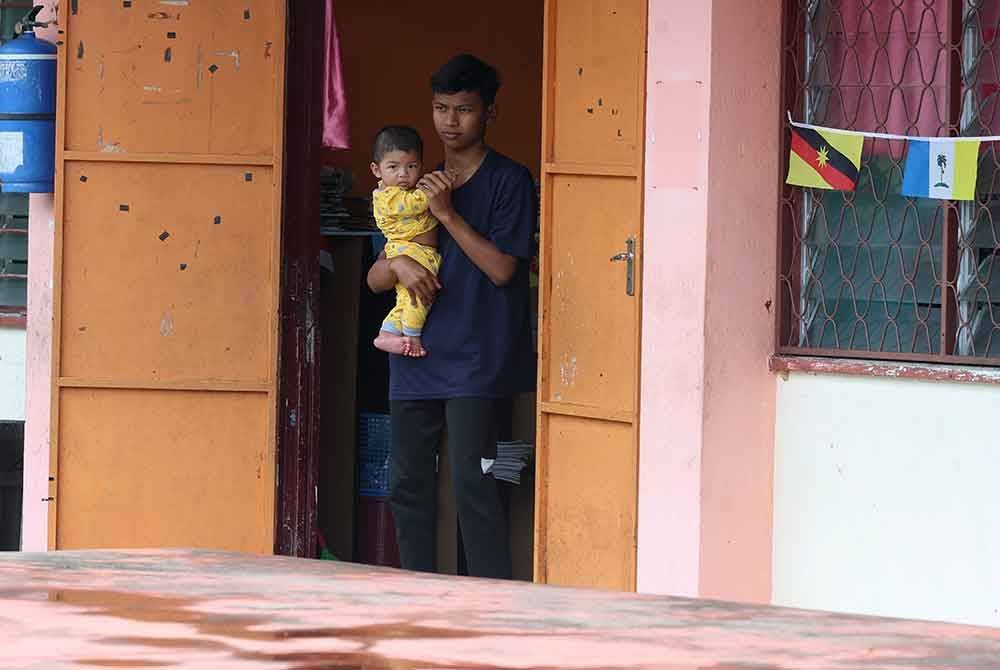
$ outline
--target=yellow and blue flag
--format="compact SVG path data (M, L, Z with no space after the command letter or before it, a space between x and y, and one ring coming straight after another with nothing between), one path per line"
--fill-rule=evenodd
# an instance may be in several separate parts
M909 141L903 177L901 194L912 197L955 200L973 200L975 196L980 140L947 140L921 139Z

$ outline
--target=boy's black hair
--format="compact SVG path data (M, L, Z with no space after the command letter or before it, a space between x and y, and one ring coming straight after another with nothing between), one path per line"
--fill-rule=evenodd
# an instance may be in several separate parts
M423 145L420 135L414 128L406 126L385 126L376 135L373 147L373 159L375 163L380 163L386 154L393 151L416 152L422 159Z
M430 79L430 85L433 92L440 94L453 94L461 92L474 92L479 94L486 107L493 105L498 91L501 85L500 76L496 69L478 58L468 54L461 54L452 58L442 66Z

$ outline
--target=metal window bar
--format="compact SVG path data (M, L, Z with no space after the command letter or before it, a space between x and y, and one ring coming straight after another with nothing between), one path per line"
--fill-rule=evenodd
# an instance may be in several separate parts
M972 239L975 227L976 206L971 202L960 202L959 207L958 272L956 279L958 311L956 346L958 355L971 355L975 349L974 340L977 321L983 321L976 313L976 306L967 297L978 266L972 251ZM975 121L979 118L980 106L978 102L980 98L975 86L978 63L982 55L981 27L976 9L977 0L964 0L962 11L962 96L960 124L960 135L975 135Z
M807 190L803 193L801 206L802 216L800 252L802 260L799 286L808 287L800 293L799 345L804 346L808 340L808 333L819 307L819 302L812 298L809 288L811 284L810 279L814 274L818 256L806 241L810 238L810 230L815 212L811 191ZM821 0L810 0L806 7L806 21L803 64L805 81L812 82L816 55L816 42L813 28L816 15L819 9ZM815 119L814 110L816 94L815 87L807 85L803 91L803 116L806 123L813 123Z
M975 201L966 203L906 198L899 195L905 156L904 141L867 140L856 192L849 193L783 187L779 279L778 352L924 361L1000 365L1000 272L993 272L1000 255L1000 171L995 145L984 145L980 158L979 192ZM784 37L785 107L807 122L850 129L923 136L1000 134L1000 0L787 0Z
M7 316L13 313L23 314L26 310L28 269L27 264L27 237L28 233L27 198L26 194L12 194L0 193L0 316Z

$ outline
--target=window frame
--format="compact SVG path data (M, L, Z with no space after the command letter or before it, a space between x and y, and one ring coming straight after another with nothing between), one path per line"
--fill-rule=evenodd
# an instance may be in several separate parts
M961 225L975 219L960 203L941 201L947 218L943 221L940 246L933 249L941 254L939 275L928 289L938 296L941 314L939 333L930 333L938 338L937 352L880 351L874 348L876 337L871 337L868 349L831 347L792 344L803 322L801 311L803 256L795 247L803 244L793 227L800 222L793 209L800 200L789 196L790 189L799 189L784 184L790 142L788 124L781 122L781 170L778 188L778 237L774 331L775 360L787 357L810 357L987 367L1000 367L1000 352L993 355L955 353L959 334L957 315L964 301L958 297L963 290L959 282L960 245L964 253L971 254L978 248L970 244L976 230L974 222L963 247ZM945 7L945 34L950 50L945 69L945 111L950 135L958 135L963 123L962 102L966 48L964 17L967 0L943 0ZM802 98L796 74L805 64L805 22L804 0L784 0L780 55L781 111L788 109L795 115L802 110L792 109L793 102ZM992 44L1000 57L1000 36ZM1000 332L995 325L992 332L994 339L1000 338ZM1000 296L987 304L1000 306ZM1000 259L1000 245L993 251ZM867 0L853 0L862 4ZM949 45L960 45L955 50Z

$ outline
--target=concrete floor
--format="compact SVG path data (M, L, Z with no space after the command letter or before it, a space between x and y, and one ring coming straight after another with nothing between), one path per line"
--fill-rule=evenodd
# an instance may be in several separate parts
M0 668L70 668L107 667L361 669L609 668L695 670L865 669L870 670L994 670L1000 666L1000 630L828 614L696 600L638 596L416 574L340 563L198 551L117 551L0 554Z

